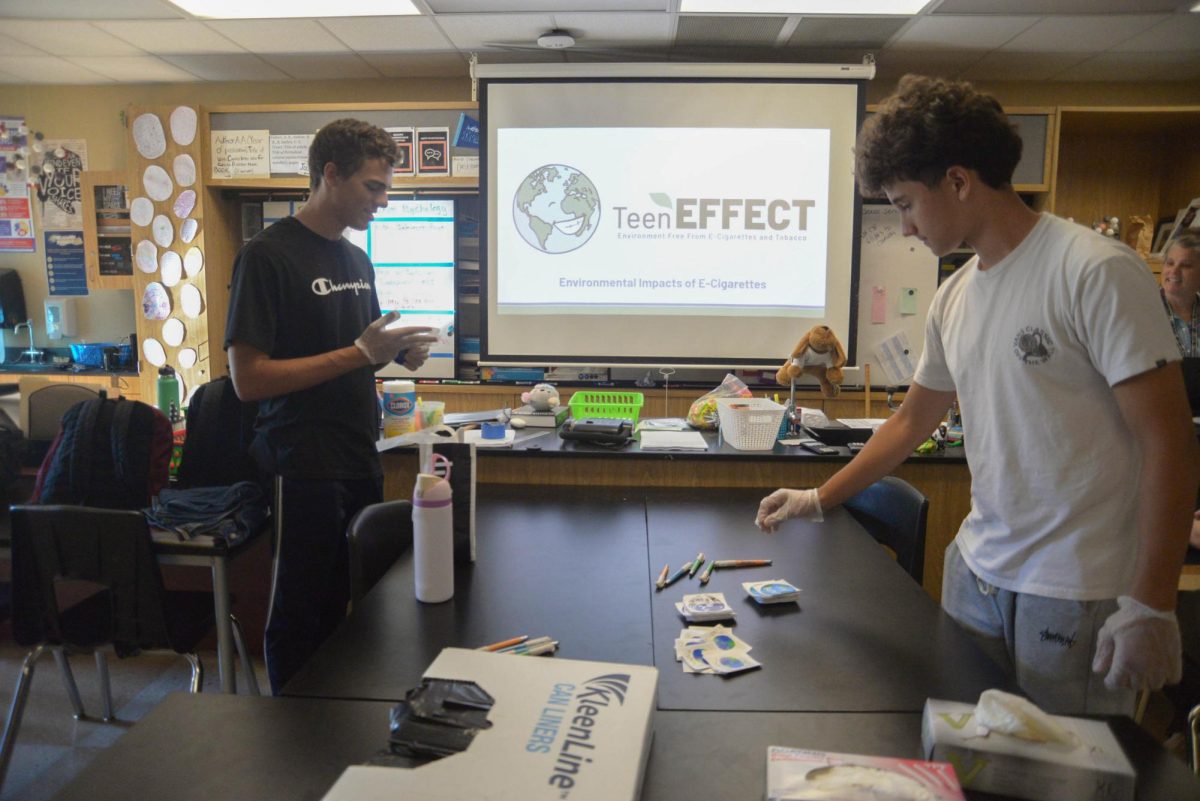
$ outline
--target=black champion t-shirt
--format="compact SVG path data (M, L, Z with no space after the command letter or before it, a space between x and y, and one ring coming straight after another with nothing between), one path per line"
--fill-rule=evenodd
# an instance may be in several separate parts
M286 217L260 233L242 248L235 261L225 344L240 343L259 349L275 360L315 355L349 346L380 313L373 268L364 251L344 240L332 241L311 231L294 217ZM356 479L381 475L375 444L378 434L378 407L372 366L363 366L312 388L260 401L254 452L265 469L296 479Z

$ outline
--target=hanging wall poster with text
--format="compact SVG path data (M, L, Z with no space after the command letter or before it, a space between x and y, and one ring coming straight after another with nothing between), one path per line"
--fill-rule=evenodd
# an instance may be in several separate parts
M36 248L31 205L29 194L28 133L24 118L0 116L0 252L34 252Z
M212 131L210 145L212 171L210 176L214 179L224 179L241 178L265 179L270 177L270 132L266 130L231 130L227 131Z
M45 257L49 295L88 295L82 231L45 231Z
M81 172L87 169L86 140L80 139L47 140L43 141L43 150L35 160L34 170L37 187L37 196L40 203L41 225L45 231L60 230L79 231L83 226L82 209Z

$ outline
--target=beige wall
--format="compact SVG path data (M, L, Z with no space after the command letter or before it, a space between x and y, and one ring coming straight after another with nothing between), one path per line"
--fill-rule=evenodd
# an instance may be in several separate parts
M76 86L0 84L0 114L24 116L30 128L52 138L86 138L89 168L99 170L123 169L125 162L125 136L123 109L130 105L166 105L186 102L193 105L395 101L470 100L470 82L464 77L443 79L299 82L249 82ZM992 92L1006 105L1200 105L1200 82L1173 82L1153 84L1117 83L982 83L978 86ZM80 339L91 341L117 340L133 331L137 304L129 290L93 290L89 297L76 300ZM0 265L17 268L21 273L30 314L35 321L37 344L46 345L42 304L48 293L43 257L39 254L3 254ZM891 82L876 81L868 86L868 102L878 102L895 87ZM15 346L19 339L6 331L5 342Z

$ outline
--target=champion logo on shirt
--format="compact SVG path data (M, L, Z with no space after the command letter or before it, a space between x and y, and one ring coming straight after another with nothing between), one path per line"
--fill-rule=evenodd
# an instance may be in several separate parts
M315 295L323 296L342 291L352 291L357 295L360 290L366 292L370 292L370 284L364 280L348 282L337 284L324 277L313 280L311 287Z
M1032 365L1039 365L1048 362L1056 352L1056 346L1048 333L1044 330L1035 326L1026 326L1019 331L1014 339L1013 346L1014 352L1023 364Z

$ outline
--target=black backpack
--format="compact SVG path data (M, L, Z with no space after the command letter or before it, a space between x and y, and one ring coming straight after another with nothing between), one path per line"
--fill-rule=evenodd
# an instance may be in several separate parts
M229 486L241 481L260 481L260 472L248 450L255 436L254 427L259 405L253 402L242 402L237 396L230 378L220 377L198 387L191 398L186 413L186 434L178 474L179 485L184 487Z
M39 504L68 504L114 509L142 509L168 484L172 442L171 422L156 408L133 400L98 398L75 404L63 416L59 432L39 468L31 502Z

